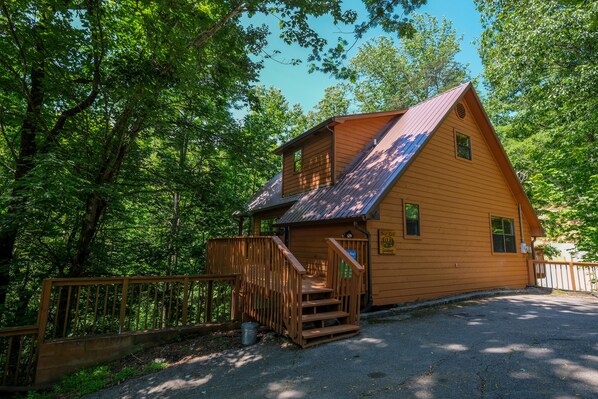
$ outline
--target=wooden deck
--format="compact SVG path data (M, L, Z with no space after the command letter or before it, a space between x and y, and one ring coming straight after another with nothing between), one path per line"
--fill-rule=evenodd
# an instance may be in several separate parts
M241 282L240 293L243 312L246 316L279 333L287 336L302 347L306 347L344 338L359 333L359 315L364 267L334 238L325 238L328 250L328 262L326 277L312 277L278 237L260 236L258 237L234 237L209 240L206 270L212 273L222 273L226 272L239 274ZM358 244L363 245L360 239Z
M308 294L321 292L325 292L332 291L332 289L326 287L326 278L322 277L304 276L302 283L302 291L304 294Z

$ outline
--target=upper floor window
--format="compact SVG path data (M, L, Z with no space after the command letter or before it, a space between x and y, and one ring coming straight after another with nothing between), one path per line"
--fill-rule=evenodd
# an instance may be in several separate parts
M405 203L405 237L420 237L420 218L419 205L411 203Z
M302 169L302 149L296 149L294 153L294 171L296 172L300 172Z
M471 137L458 132L455 134L456 152L457 157L462 158L468 160L472 160L471 145Z
M491 216L492 233L493 243L493 251L497 253L516 253L516 249L514 223L513 219Z

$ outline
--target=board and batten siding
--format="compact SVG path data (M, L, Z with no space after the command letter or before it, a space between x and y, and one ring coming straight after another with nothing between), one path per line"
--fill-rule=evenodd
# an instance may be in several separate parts
M336 179L364 148L394 116L382 116L369 118L365 119L349 120L335 126L334 128L335 144L334 142L335 153L334 158L335 166L334 170Z
M482 135L480 130L467 107L467 117L461 121L452 110L447 118L380 205L380 220L371 220L366 223L372 237L372 266L373 301L376 306L435 298L464 292L500 288L521 288L527 285L526 254L519 253L520 233L517 202ZM517 253L493 253L490 220L490 215L514 219ZM416 203L420 208L421 239L404 238L403 202ZM378 233L379 229L396 231L396 255L378 255ZM455 130L471 137L472 161L457 158L455 154ZM524 241L531 246L529 224L524 220Z
M288 196L331 184L332 180L332 133L328 131L324 131L316 134L301 144L290 149L284 152L283 157L283 171L282 196ZM294 172L294 157L295 151L301 149L302 151L302 169L298 172Z

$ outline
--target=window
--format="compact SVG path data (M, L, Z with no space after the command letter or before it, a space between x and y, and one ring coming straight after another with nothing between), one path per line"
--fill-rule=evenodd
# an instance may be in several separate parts
M294 155L294 171L296 172L300 172L302 169L302 149L297 149L299 150L295 150Z
M276 235L278 229L274 226L277 222L277 218L266 218L268 219L264 219L260 220L260 235L263 236L271 236Z
M420 237L420 226L419 205L411 203L405 203L405 237Z
M492 233L493 243L493 251L497 253L516 253L516 246L514 228L514 223L513 219L491 216Z
M457 157L468 160L472 160L471 147L471 141L470 136L460 133L455 133L456 147L456 153Z

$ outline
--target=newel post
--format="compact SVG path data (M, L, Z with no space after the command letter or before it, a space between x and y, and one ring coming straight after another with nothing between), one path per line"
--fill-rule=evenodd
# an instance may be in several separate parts
M38 346L44 343L50 304L52 285L52 279L45 279L43 282L42 289L40 305L38 316L38 336L37 340L38 342Z
M570 286L571 290L576 291L576 285L575 278L574 265L572 259L569 263L569 273L571 280L571 284Z
M528 259L527 264L528 262L528 285L531 286L535 286L537 285L536 281L536 277L534 261L533 259Z

